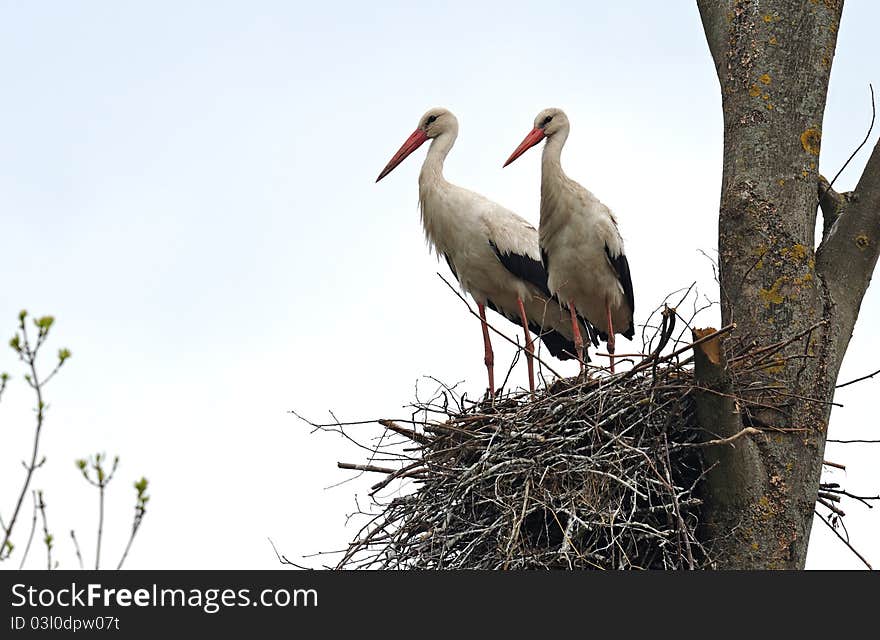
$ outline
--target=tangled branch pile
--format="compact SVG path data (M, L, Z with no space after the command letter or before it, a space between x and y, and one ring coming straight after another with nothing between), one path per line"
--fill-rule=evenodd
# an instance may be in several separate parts
M527 394L509 395L492 405L484 402L464 411L451 410L443 424L423 422L421 431L406 434L419 443L415 461L394 475L416 478L422 486L411 494L392 499L351 546L338 567L453 569L460 568L681 568L700 563L705 555L696 539L699 501L693 491L702 469L693 445L697 438L689 400L679 390L688 384L687 373L668 370L668 382L654 386L646 374L608 384L602 381L569 386L562 381L533 401ZM435 413L446 408L430 402L423 409ZM408 430L392 422L385 425L398 434Z
M680 349L660 358L674 327L675 313L667 309L652 354L624 374L576 380L559 380L538 394L514 393L473 403L442 384L435 398L417 402L410 427L399 421L380 420L387 432L374 447L369 465L339 463L342 468L388 474L370 491L375 511L339 561L337 568L499 569L552 568L695 568L708 561L697 535L700 500L695 491L704 471L698 449L704 444L693 417L693 373ZM415 483L415 491L385 499L380 492L394 482ZM382 460L399 462L395 469L375 464Z

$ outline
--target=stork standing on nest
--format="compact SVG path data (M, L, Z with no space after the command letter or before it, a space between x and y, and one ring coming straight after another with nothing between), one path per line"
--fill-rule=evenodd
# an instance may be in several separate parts
M564 360L576 355L573 328L579 333L593 329L571 324L557 304L552 302L545 269L542 265L537 231L521 217L478 194L447 182L443 176L443 164L458 135L458 121L449 110L434 107L422 116L416 129L391 159L375 181L381 180L428 139L432 140L419 176L419 197L422 223L429 245L444 258L463 290L471 295L477 304L481 321L490 396L494 394L494 359L485 312L486 306L524 328L530 391L534 391L533 343L530 330L537 334L553 356Z
M539 113L535 120L533 129L505 162L505 168L530 148L546 139L542 160L539 238L542 260L548 275L549 291L568 306L578 354L584 345L576 318L582 317L599 329L601 339L607 342L611 372L614 373L615 332L631 340L634 335L634 295L629 266L614 215L596 196L566 175L561 166L561 153L570 129L568 118L561 109L550 108Z

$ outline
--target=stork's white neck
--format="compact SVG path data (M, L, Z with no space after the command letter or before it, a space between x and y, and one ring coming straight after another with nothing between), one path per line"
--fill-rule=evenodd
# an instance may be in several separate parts
M430 246L440 254L449 251L449 238L454 226L448 209L442 206L443 195L451 186L443 176L443 162L455 142L457 131L445 131L432 140L419 176L419 200L422 225Z
M556 181L565 176L561 166L561 153L568 135L568 131L562 130L549 137L545 143L542 155L542 189L547 180Z
M447 131L434 138L431 143L420 172L419 181L420 196L423 196L423 192L445 181L443 177L443 165L446 157L454 144L456 137L456 133L452 131Z

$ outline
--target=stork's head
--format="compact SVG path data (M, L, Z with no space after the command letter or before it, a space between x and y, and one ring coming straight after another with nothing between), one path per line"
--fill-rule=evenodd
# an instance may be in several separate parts
M565 112L558 108L549 108L543 110L535 117L533 129L502 166L506 167L519 157L527 150L545 139L556 135L566 137L569 130L569 122Z
M384 168L376 180L377 182L386 176L408 156L429 139L434 139L446 133L456 135L458 130L458 121L450 111L440 106L427 111L420 119L418 126Z
M458 128L458 122L455 116L447 109L440 107L436 107L426 112L421 118L419 122L419 129L423 130L428 139L435 138L444 133L451 132L457 132Z

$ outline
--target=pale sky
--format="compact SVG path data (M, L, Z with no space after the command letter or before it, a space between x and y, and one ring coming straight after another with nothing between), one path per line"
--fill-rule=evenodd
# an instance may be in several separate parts
M423 375L458 383L474 397L486 388L480 327L434 273L449 271L426 251L418 217L416 180L424 150L418 151L378 186L374 178L430 106L445 106L457 114L462 130L445 166L447 179L485 194L537 224L540 154L534 151L503 171L501 165L545 106L563 107L573 124L563 159L565 169L617 212L632 267L639 324L672 291L698 280L702 291L715 299L709 255L716 249L722 134L719 89L693 2L542 2L353 3L221 2L0 2L0 203L2 276L0 370L16 375L0 405L0 515L9 518L32 437L31 398L6 340L13 334L19 309L57 316L48 355L65 345L74 355L49 389L43 452L48 458L32 485L43 490L62 568L76 567L68 532L75 527L87 564L93 562L98 495L79 476L73 460L99 450L122 458L119 474L109 490L102 566L115 566L127 538L134 504L133 481L145 474L151 481L149 510L126 566L130 568L271 568L278 566L267 537L291 558L342 546L356 531L345 518L376 478L363 478L326 490L352 474L336 469L336 461L363 462L363 454L335 436L310 433L288 410L324 421L331 409L342 421L401 416ZM844 11L823 133L822 172L833 175L861 139L871 118L867 83L878 83L880 5L866 0L850 0ZM873 400L880 388L879 378L839 391L829 430L832 438L878 438ZM867 294L840 381L876 370L880 354L880 293L874 285ZM827 476L859 494L878 494L880 445L829 445L826 458L848 467ZM880 510L845 504L853 544L880 566ZM813 529L808 567L860 568L861 563L818 522ZM836 183L840 191L852 188L867 157L866 148ZM23 546L32 515L27 502L14 538ZM514 351L496 338L496 359L505 369ZM35 546L27 566L44 566L43 550ZM496 326L516 338L516 327L497 318ZM717 309L704 316L703 325L718 324ZM526 385L523 363L512 379Z

